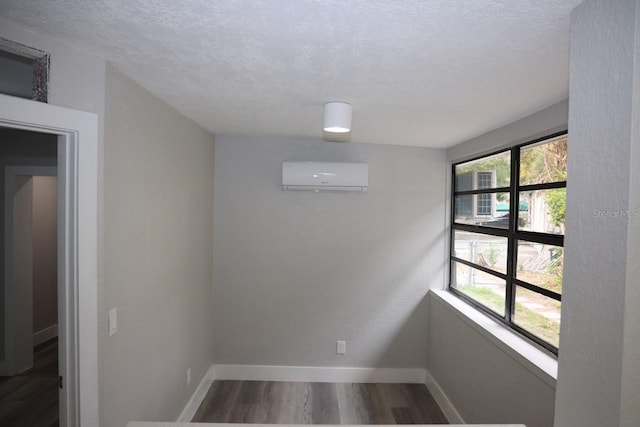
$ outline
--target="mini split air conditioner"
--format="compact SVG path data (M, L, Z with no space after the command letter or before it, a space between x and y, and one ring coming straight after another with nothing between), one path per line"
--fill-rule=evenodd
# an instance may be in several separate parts
M368 183L368 164L364 163L340 163L318 162L283 162L282 169L282 190L324 191L352 191L363 192L367 191Z

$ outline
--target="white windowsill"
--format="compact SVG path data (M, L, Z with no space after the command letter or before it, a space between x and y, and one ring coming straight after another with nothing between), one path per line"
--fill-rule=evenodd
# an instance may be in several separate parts
M430 294L465 322L530 371L555 389L557 376L557 359L550 353L540 348L490 317L481 312L446 290L431 290Z

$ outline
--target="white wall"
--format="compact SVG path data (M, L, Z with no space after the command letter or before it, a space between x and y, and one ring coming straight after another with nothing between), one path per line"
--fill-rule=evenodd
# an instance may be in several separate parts
M133 419L176 419L190 395L212 361L212 308L211 293L213 157L213 137L111 68L106 82L106 61L52 37L10 22L0 19L0 36L51 53L49 103L97 113L99 134L98 179L98 287L100 406L101 426L123 425ZM119 308L120 330L115 336L107 338L106 311L114 305ZM109 143L108 154L103 151L104 120L110 120L106 133ZM186 388L186 369L192 367L193 384ZM104 179L108 179L106 202L103 197ZM105 99L107 83L109 87L109 100ZM104 171L105 158L110 163Z
M57 324L57 192L57 178L53 176L33 176L33 206L32 210L33 238L33 332L36 333L51 327Z
M442 218L444 203L443 191L445 174L444 150L350 143L345 144L314 140L290 140L217 136L216 140L214 210L214 319L216 363L304 366L392 367L397 368L425 367L427 308L425 296L430 286L441 287L444 265ZM281 188L281 166L283 161L351 161L369 163L369 192L364 194L338 193L284 192ZM336 355L336 340L347 340L347 355Z
M567 130L568 106L568 100L565 99L531 115L506 126L494 130L448 149L447 154L447 160L451 163L457 162L493 152L503 148L533 140L557 132Z
M10 22L0 19L0 36L51 53L49 103L97 113L99 134L98 181L98 274L100 399L101 426L120 426L133 419L176 419L194 388L212 361L211 276L213 161L213 137L110 68L109 101L105 100L106 61L52 37ZM110 339L106 337L107 309L118 305L121 331ZM111 122L108 130L109 152L104 154L103 134L105 118ZM192 368L193 383L186 388L186 370ZM107 201L103 196L103 177L109 180ZM108 171L103 170L105 158L109 159ZM103 230L103 211L108 220Z
M431 307L429 319L428 363L426 367L467 423L524 423L529 427L547 427L553 424L555 390L553 386L543 380L530 368L514 359L502 349L455 313L439 299L431 298ZM567 129L568 101L562 101L528 117L447 150L447 186L446 195L450 194L450 168L452 163L563 130ZM447 201L447 234L449 229L449 205Z
M483 423L524 424L528 427L548 427L553 426L555 391L555 385L541 375L523 365L520 360L500 347L468 322L451 306L435 295L431 293L430 301L428 370L436 380L460 415L466 423Z
M564 283L555 426L638 426L640 421L640 274L639 264L640 242L639 168L640 94L637 87L640 82L640 25L640 0L587 0L572 12L571 46L568 173Z
M13 256L12 270L12 277L13 287L10 299L14 304L13 315L11 319L7 319L9 325L13 325L13 337L7 341L8 354L12 354L14 359L12 364L13 370L10 375L21 372L33 365L33 345L32 341L33 319L32 311L28 309L32 303L33 297L33 254L32 250L33 244L32 211L33 185L31 177L27 176L16 176L13 183L12 195L13 199L13 240L11 248Z
M48 91L50 104L86 111L102 114L104 110L104 94L105 60L78 49L54 37L49 36L0 18L0 37L51 53ZM100 117L100 130L102 129L102 117Z
M212 238L214 137L146 91L112 66L107 66L105 127L104 282L99 309L99 336L100 408L101 427L122 426L133 420L175 420L212 362ZM115 307L118 313L118 333L108 337L107 311ZM192 384L187 388L186 373L188 368L192 369Z

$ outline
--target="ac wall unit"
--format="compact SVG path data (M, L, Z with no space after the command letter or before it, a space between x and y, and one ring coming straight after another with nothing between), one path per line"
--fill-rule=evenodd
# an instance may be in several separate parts
M368 183L368 164L364 163L341 163L319 162L283 162L282 167L282 190L322 191L350 191L363 192L367 191Z

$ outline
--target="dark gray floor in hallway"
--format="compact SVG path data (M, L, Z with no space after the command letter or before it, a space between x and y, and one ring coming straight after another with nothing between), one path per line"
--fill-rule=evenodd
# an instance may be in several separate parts
M312 424L448 424L447 420L426 387L421 384L402 384L318 383L260 381L215 381L212 385L191 422L236 423Z
M57 427L59 423L58 418L58 347L57 338L42 344L35 349L34 356L34 367L18 375L10 377L0 377L0 427Z

